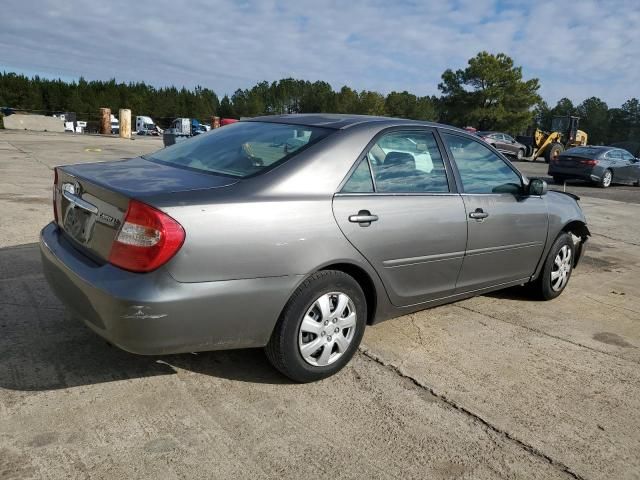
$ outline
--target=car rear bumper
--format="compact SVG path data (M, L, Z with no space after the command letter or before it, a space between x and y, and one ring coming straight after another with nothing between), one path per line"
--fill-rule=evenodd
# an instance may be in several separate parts
M570 167L555 165L553 163L549 165L548 174L552 176L576 179L580 179L590 181L600 181L605 170L598 166L593 167L589 166L581 167L570 166Z
M296 276L289 276L209 282L183 283L176 281L162 268L146 274L131 273L108 264L98 265L76 249L53 222L41 230L40 245L44 275L55 294L73 315L81 319L93 330L108 341L127 351L140 354L161 354L263 346L267 343L281 310L300 279Z

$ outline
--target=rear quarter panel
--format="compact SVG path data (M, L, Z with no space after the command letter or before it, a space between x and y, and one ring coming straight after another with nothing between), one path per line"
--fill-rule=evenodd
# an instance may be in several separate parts
M348 243L338 228L331 210L331 197L316 196L300 198L257 197L244 197L239 201L217 202L207 205L165 208L167 212L181 223L187 233L183 247L167 266L169 273L177 280L183 282L196 282L306 274L327 262L354 258L361 263L358 252Z

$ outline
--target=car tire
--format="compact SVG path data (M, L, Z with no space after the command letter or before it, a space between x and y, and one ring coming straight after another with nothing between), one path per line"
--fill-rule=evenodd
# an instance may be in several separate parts
M607 188L612 185L613 173L610 169L606 169L602 176L602 177L598 183L598 186L602 188Z
M559 296L565 289L569 281L573 269L575 249L572 237L569 233L563 232L556 239L548 253L539 276L531 285L533 291L536 296L543 300L550 300Z
M524 156L524 151L521 149L519 149L516 154L516 160L521 161L523 161L522 160Z
M301 284L292 295L283 310L265 349L266 356L274 367L293 381L303 383L320 380L336 373L346 365L357 350L365 329L367 314L367 305L363 290L355 279L343 272L334 270L325 270L314 273Z
M550 163L551 160L561 154L564 150L564 149L563 145L557 142L554 142L549 146L545 152L545 159L546 163Z

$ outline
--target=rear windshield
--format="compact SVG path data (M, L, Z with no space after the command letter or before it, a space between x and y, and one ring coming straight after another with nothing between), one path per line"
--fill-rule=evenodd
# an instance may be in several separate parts
M256 122L237 122L178 143L143 157L178 167L210 173L243 178L261 173L288 160L308 147L329 135L334 130L330 129L296 125Z
M568 155L572 154L579 155L595 156L603 152L601 151L603 150L591 147L575 147L570 149L565 152Z

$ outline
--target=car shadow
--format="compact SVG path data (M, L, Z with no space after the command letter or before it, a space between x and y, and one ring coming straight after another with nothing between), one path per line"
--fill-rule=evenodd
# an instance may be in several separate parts
M0 388L24 391L38 391L173 374L182 369L206 375L244 382L278 384L291 382L271 367L261 349L253 349L156 356L143 356L131 354L109 344L94 333L81 322L69 316L49 288L42 274L38 244L34 243L0 249Z
M525 286L516 286L487 293L482 296L493 298L509 300L514 300L530 302L539 302L539 300L534 297L529 289Z

